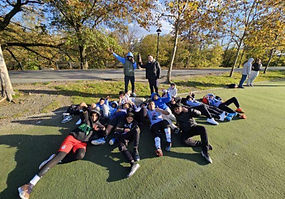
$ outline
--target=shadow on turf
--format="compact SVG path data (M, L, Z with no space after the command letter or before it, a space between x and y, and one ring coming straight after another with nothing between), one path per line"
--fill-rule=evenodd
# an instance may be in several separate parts
M49 157L53 153L57 151L61 143L69 133L71 128L66 127L71 124L70 123L63 125L63 128L59 130L62 135L28 135L18 134L4 135L0 136L0 145L7 145L10 147L16 147L17 151L14 158L15 158L16 166L8 175L7 182L6 180L7 187L4 191L0 193L0 198L17 198L17 188L22 185L29 182L34 175L38 172L38 167L41 162ZM113 151L114 147L105 145L101 146L88 146L87 149L86 155L82 161L89 161L108 169L109 175L106 181L111 182L117 181L125 179L130 169L128 165L127 167L121 165L126 160L122 154L118 151ZM139 151L142 160L152 158L157 158L154 152L155 150L153 140L148 128L142 128ZM207 163L201 156L199 149L193 149L199 153L194 152L190 153L164 152L164 156L193 161L200 165L206 165ZM40 123L40 125L47 126L58 126L54 124L59 124L59 120L55 122L56 118L50 119L50 118ZM178 135L173 136L174 147L184 147L181 143ZM132 144L129 149L132 151Z

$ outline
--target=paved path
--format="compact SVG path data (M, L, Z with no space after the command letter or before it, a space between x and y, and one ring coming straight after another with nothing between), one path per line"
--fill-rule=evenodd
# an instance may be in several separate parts
M9 72L12 83L32 83L39 82L60 81L66 81L89 80L123 80L123 69L105 70L96 70L90 69L92 70L61 70L57 71L53 70L33 71L11 71ZM196 75L200 75L219 74L230 71L230 69L190 69L188 70L173 70L172 77L183 76ZM145 70L136 70L136 80L145 80ZM277 68L271 68L268 70L285 70L285 67L279 67ZM167 73L167 70L162 70L162 77L166 77ZM241 71L241 69L235 69L235 72Z

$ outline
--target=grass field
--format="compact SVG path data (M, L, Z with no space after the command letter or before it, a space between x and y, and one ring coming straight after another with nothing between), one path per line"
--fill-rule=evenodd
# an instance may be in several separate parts
M207 164L200 155L200 150L185 147L181 145L178 137L174 136L174 145L171 152L164 152L165 157L155 158L153 142L148 129L143 129L140 143L141 167L134 176L129 179L125 178L129 170L128 165L123 156L118 150L106 145L97 147L91 145L88 149L84 160L56 166L45 175L37 185L31 195L31 199L59 199L128 198L154 199L167 198L173 199L180 198L265 198L285 198L285 162L284 158L285 138L285 81L278 81L274 82L265 82L252 88L240 89L222 89L214 92L225 99L235 96L239 99L242 108L246 111L247 119L221 123L217 126L211 126L206 124L204 119L197 120L207 127L210 143L214 146L210 154L213 160L213 164ZM0 199L12 199L17 198L17 187L29 181L37 171L38 165L52 153L57 150L61 142L68 133L70 128L70 124L60 125L61 116L34 118L35 122L40 119L41 123L33 126L31 121L18 121L22 126L13 128L1 128L0 133Z

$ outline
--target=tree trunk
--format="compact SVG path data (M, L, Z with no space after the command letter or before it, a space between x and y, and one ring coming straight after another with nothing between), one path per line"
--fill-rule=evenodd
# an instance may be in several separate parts
M237 68L240 68L240 64L241 65L244 54L245 50L245 46L242 51L242 53L240 59L239 64Z
M271 49L270 54L270 56L266 66L264 69L264 72L263 73L265 74L267 70L267 68L268 68L274 53L274 49Z
M13 99L14 92L13 89L12 84L11 84L8 72L4 59L2 50L0 44L0 73L1 87L1 91L2 97L5 97L9 100L7 101L12 101Z
M175 34L174 43L172 55L171 62L168 70L167 79L167 83L170 83L171 81L171 74L175 58L176 54L178 39L178 27L176 24L175 30Z
M79 45L80 61L80 65L81 69L86 70L88 69L88 63L86 53L86 46L84 45Z
M230 77L232 77L234 70L235 67L237 63L238 57L240 52L240 48L243 40L241 39L238 45L237 53L236 53L234 65L233 65L230 73Z

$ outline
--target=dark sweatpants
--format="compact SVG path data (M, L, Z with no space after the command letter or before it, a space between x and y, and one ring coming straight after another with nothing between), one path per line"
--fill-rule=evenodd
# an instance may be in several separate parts
M237 98L233 97L228 100L222 103L218 106L218 108L225 111L229 113L235 113L235 111L228 107L229 105L233 103L235 104L236 108L239 108L240 106L238 102Z
M207 135L206 129L204 126L198 125L196 125L186 129L182 129L182 142L188 146L195 147L201 146L203 151L206 152L209 150L208 138ZM198 135L200 135L201 139L201 142L199 141L192 140L192 137Z
M151 129L151 132L153 136L154 137L158 137L162 138L162 135L165 135L164 129L168 128L169 126L169 122L167 120L163 120L159 122L152 125L150 131Z
M151 90L151 94L155 91L157 94L158 92L158 80L156 79L148 79L150 90Z
M133 76L126 76L124 77L125 85L125 92L129 91L128 90L128 86L130 80L131 81L132 89L132 93L136 92L135 91L135 77Z
M129 152L127 147L129 142L134 141L134 145L133 143L134 149L134 153L138 153L138 148L140 136L140 131L138 130L133 130L131 131L126 133L118 132L114 132L114 136L117 140L119 145L119 151L121 151L128 160L130 163L134 162L133 156L132 156L130 152Z

